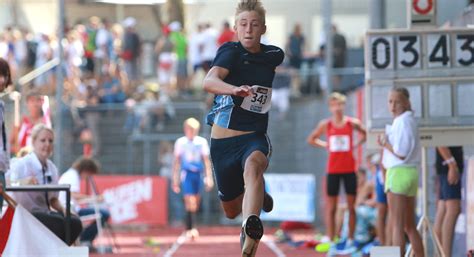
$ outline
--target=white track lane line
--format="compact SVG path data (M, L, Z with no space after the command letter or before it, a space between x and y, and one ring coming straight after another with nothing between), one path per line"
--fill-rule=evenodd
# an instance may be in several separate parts
M186 240L186 232L183 232L177 239L171 247L167 250L163 256L164 257L172 257L172 256L178 249Z
M277 255L277 257L286 257L286 256L282 251L282 250L278 248L278 247L273 240L269 239L268 237L264 235L261 241Z

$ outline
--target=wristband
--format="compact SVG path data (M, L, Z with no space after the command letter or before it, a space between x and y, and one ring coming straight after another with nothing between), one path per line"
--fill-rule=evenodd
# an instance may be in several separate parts
M442 164L446 166L447 165L451 163L455 163L456 162L454 158L455 157L452 157L444 161L443 162Z

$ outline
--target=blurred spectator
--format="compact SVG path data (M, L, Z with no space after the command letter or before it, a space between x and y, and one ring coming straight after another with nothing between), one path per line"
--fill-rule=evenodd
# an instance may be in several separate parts
M36 69L42 66L51 60L53 54L52 49L50 44L50 40L49 36L45 34L41 34L40 37L40 41L39 39L38 44L36 52L36 56L35 69ZM41 88L46 86L51 83L50 78L51 71L48 71L39 76L35 78L34 83L37 88Z
M332 52L333 58L333 68L344 68L346 63L347 46L345 38L342 34L339 33L336 25L332 25L332 34L333 54ZM342 91L341 85L342 75L334 75L332 79L333 81L333 91ZM320 57L324 60L326 55L325 48L325 38L320 46ZM326 90L327 86L325 83L322 83L322 87ZM321 64L324 65L324 62Z
M91 196L82 194L80 189L81 179L88 181L94 175L99 174L99 165L95 160L88 158L81 157L73 163L72 167L62 174L59 180L58 184L67 184L71 186L70 190L71 192L71 208L81 217L96 214L95 207L90 205L98 204L103 200L103 196ZM85 228L81 234L80 239L81 244L89 247L93 252L94 250L92 242L98 234L98 229L95 220ZM110 217L109 211L103 208L98 208L102 225L106 223ZM59 195L59 199L64 207L66 204L66 194L62 190ZM84 202L88 202L89 204L84 204Z
M12 42L14 53L15 69L17 73L16 78L25 74L25 67L27 55L27 42L24 37L23 33L20 30L16 29L12 32L12 36L13 42Z
M67 38L67 44L65 48L66 70L67 74L67 78L72 82L76 79L80 77L81 75L80 67L82 66L82 60L84 56L84 47L79 34L76 30L73 30L68 33Z
M121 56L124 62L125 67L125 71L131 87L134 89L138 84L140 77L139 63L139 59L141 54L141 40L139 36L135 30L136 23L136 19L132 17L127 17L123 22L126 31L123 37L122 51Z
M43 124L37 124L32 131L32 139L33 151L24 157L15 161L11 168L7 174L11 184L42 185L57 185L59 177L57 169L55 165L49 158L53 152L54 134L52 129L47 127ZM57 236L65 242L65 217L66 213L65 209L58 199L58 192L15 192L12 197L30 212L42 223L52 231ZM71 215L71 243L73 243L80 233L82 229L81 221L75 215Z
M90 108L85 110L84 116L86 128L89 129L92 135L92 153L91 157L95 157L100 153L101 147L101 140L99 130L100 112L97 110L92 109L94 108ZM96 107L100 102L100 97L97 83L94 78L90 78L86 83L85 101L87 107Z
M165 25L162 30L162 34L157 41L155 47L155 52L158 56L157 70L158 78L158 82L161 90L164 94L171 95L171 81L173 74L173 49L174 45L169 36L170 32L169 28Z
M187 94L188 87L187 83L188 78L187 63L187 40L184 34L181 32L182 28L181 23L177 21L175 21L171 23L170 22L169 27L171 31L170 35L170 39L174 46L174 51L177 57L177 68L176 72L177 84L177 88L180 94L183 93Z
M98 93L99 93L100 99L100 103L110 104L113 103L121 103L125 102L126 98L126 96L122 88L121 82L117 76L112 76L115 74L110 74L112 73L108 71L103 75L102 80L102 84Z
M272 90L272 99L271 97L272 104L278 112L278 118L283 121L289 108L289 102L290 90L289 90L291 82L291 74L290 70L286 67L281 65L276 68L275 76L273 81Z
M160 91L147 91L145 94L145 98L142 103L146 110L146 114L145 119L142 120L142 128L149 130L155 130L159 132L163 130L167 121L173 118L175 114L175 111L171 101L167 95L159 92Z
M5 173L9 168L9 160L10 155L8 147L7 139L7 135L5 121L5 108L3 100L0 99L0 121L1 125L0 160L0 190L5 190L6 183L5 178ZM3 93L7 87L11 85L12 83L11 71L8 62L2 58L0 58L0 92ZM0 193L0 214L3 206L3 197Z
M217 40L217 31L213 29L210 23L209 23L205 25L205 29L203 33L202 42L202 66L206 74L210 69L212 63L216 55L218 49Z
M117 72L121 77L121 69L119 66L120 61L120 57L122 49L123 27L119 24L114 24L111 29L112 39L112 48L108 49L110 50L110 70Z
M110 24L107 19L103 19L98 28L96 38L96 48L94 52L94 70L96 76L101 76L108 72L109 63L110 55L109 57L110 52L110 48L112 48L113 40L112 35L110 31Z
M228 21L224 21L222 30L218 38L218 46L220 46L227 42L235 41L236 40L236 36L234 31L232 30Z
M300 85L300 79L299 72L301 65L303 57L303 53L305 45L305 38L301 31L301 24L295 24L292 34L289 36L286 48L286 53L289 58L289 63L292 70L292 81L291 85L292 91L292 95L297 96L301 96Z
M100 25L100 18L96 17L97 16L93 16L89 18L89 25L86 29L86 36L84 45L85 47L85 56L86 60L85 69L88 73L94 74L95 69L94 54L97 48L97 44L96 41L98 29Z
M299 69L301 65L305 43L305 38L301 31L301 25L299 24L295 24L292 34L289 37L287 45L286 52L289 58L289 63L291 68Z
M19 126L15 125L11 134L10 139L11 149L12 153L15 153L22 148L26 146L32 146L31 132L34 126L38 124L44 124L49 127L51 127L51 121L49 116L47 112L46 113L48 107L45 103L45 97L41 95L34 93L29 93L26 97L26 109L27 111L22 118Z

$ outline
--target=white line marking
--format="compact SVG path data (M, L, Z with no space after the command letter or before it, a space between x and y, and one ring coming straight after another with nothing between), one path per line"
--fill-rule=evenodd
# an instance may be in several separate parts
M286 257L286 256L282 251L282 250L278 248L278 247L273 240L271 240L267 237L264 235L261 241L277 255L277 257Z
M186 232L183 232L177 239L174 243L165 253L163 257L172 257L172 256L178 249L186 240Z

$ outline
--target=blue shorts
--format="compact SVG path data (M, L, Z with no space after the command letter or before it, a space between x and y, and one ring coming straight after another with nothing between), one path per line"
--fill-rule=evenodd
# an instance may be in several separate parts
M376 202L378 203L387 204L387 196L385 192L385 186L377 177L375 180ZM379 176L379 174L376 174L376 176ZM378 170L377 172L379 172Z
M440 200L461 199L461 175L457 184L453 185L450 185L447 178L447 174L438 174L439 181L440 185L439 198Z
M217 186L219 198L223 201L230 201L241 195L244 191L244 183L243 174L246 160L254 151L260 151L268 157L269 159L271 154L271 144L269 139L265 133L251 133L229 138L217 139L211 139L210 151L214 174Z
M195 195L199 194L202 186L201 173L201 172L182 171L181 174L181 178L182 184L181 186L183 195Z

